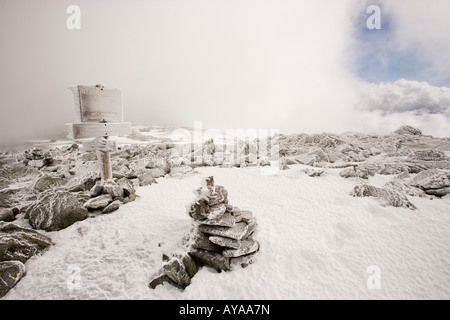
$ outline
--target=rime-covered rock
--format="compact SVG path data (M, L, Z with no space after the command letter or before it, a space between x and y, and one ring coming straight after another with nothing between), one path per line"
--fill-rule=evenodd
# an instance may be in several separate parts
M415 135L418 136L422 135L422 131L419 129L415 128L411 126L406 125L401 127L395 131L394 132L394 133L401 134Z
M22 262L18 261L0 261L0 299L11 289L18 283L25 274L25 266Z
M199 262L199 263L208 265L218 270L219 271L226 270L230 270L230 258L224 257L221 253L204 250L199 249L201 250L194 249L189 252L189 253L193 258Z
M414 152L408 157L412 159L412 160L429 161L446 161L450 160L450 158L445 155L442 151L436 150L427 149L425 150L419 150Z
M237 248L226 249L222 251L222 255L225 257L229 257L229 258L242 256L255 252L259 249L259 243L256 241L252 239L248 238L249 239L242 240L240 243L239 247Z
M46 174L37 179L34 185L34 189L41 192L47 190L56 188L65 185L67 182L67 180L63 178L51 176Z
M396 207L404 207L413 210L417 208L410 202L406 196L401 193L397 191L385 188L381 188L368 185L358 185L353 189L352 195L356 197L374 197L380 200L384 205L388 205Z
M34 230L28 228L20 227L12 223L0 222L0 261L5 261L16 260L24 263L31 257L41 252L52 244L52 240L48 237Z
M0 221L9 222L13 221L15 219L15 215L14 214L13 209L7 208L0 208Z
M111 195L107 194L103 194L99 196L91 199L87 201L84 205L85 208L89 210L103 210L107 205L113 201Z
M102 211L103 214L107 214L115 211L119 209L122 204L123 203L119 200L114 200L114 201L107 205Z
M84 220L87 216L88 212L80 203L75 194L64 191L56 191L58 192L47 194L41 199L35 202L29 209L29 221L32 227L36 229L41 229L47 231L56 231L67 227L78 221Z
M436 169L430 169L421 172L414 177L409 183L410 185L424 189L438 189L445 188L450 186L450 174L440 170Z

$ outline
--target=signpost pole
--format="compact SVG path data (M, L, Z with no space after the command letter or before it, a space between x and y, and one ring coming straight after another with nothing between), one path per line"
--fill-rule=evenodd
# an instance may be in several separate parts
M102 172L102 180L108 181L106 180L112 180L112 172L111 159L110 152L108 151L104 152L98 151L100 152L100 156ZM108 139L107 135L106 137L105 135L105 139Z

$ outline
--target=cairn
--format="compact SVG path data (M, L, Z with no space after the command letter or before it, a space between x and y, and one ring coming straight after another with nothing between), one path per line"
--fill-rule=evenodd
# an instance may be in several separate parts
M188 206L187 213L193 219L192 226L188 234L182 239L183 252L175 254L170 258L164 255L165 262L162 269L152 276L149 286L153 289L158 285L166 281L179 287L184 288L188 285L200 266L207 265L219 271L226 271L233 270L239 267L245 267L254 262L254 255L259 249L259 243L252 236L257 224L251 211L241 209L228 203L228 192L224 187L214 184L214 178L211 176L204 179L201 188L194 191L195 197L192 203Z

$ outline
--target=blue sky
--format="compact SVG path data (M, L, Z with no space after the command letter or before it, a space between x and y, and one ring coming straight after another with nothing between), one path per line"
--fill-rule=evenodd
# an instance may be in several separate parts
M378 1L370 1L369 3L378 5L381 10L381 29L368 29L365 22L372 14L362 11L356 20L355 27L356 32L355 36L358 42L360 53L356 63L357 64L356 73L363 80L372 83L389 82L393 82L400 79L405 79L417 81L423 81L435 86L443 86L450 87L450 76L446 77L435 77L430 70L431 66L430 57L423 56L416 46L399 49L395 44L396 39L395 30L395 18L389 14L382 2Z

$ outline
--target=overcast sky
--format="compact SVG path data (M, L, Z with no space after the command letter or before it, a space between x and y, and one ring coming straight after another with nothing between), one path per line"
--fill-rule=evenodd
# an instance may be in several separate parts
M64 130L64 124L75 121L73 97L67 86L79 84L90 85L100 83L106 87L119 88L123 93L125 120L135 124L193 126L195 121L203 121L203 129L216 128L221 130L238 128L273 129L299 133L356 131L386 133L404 124L416 126L426 133L438 136L450 136L450 18L450 0L393 0L387 1L331 0L72 0L0 0L0 133L3 140L24 136L39 136L46 132ZM81 30L69 30L66 25L68 5L77 4L81 10ZM370 15L365 11L371 3L381 7L381 30L368 30L366 22Z

